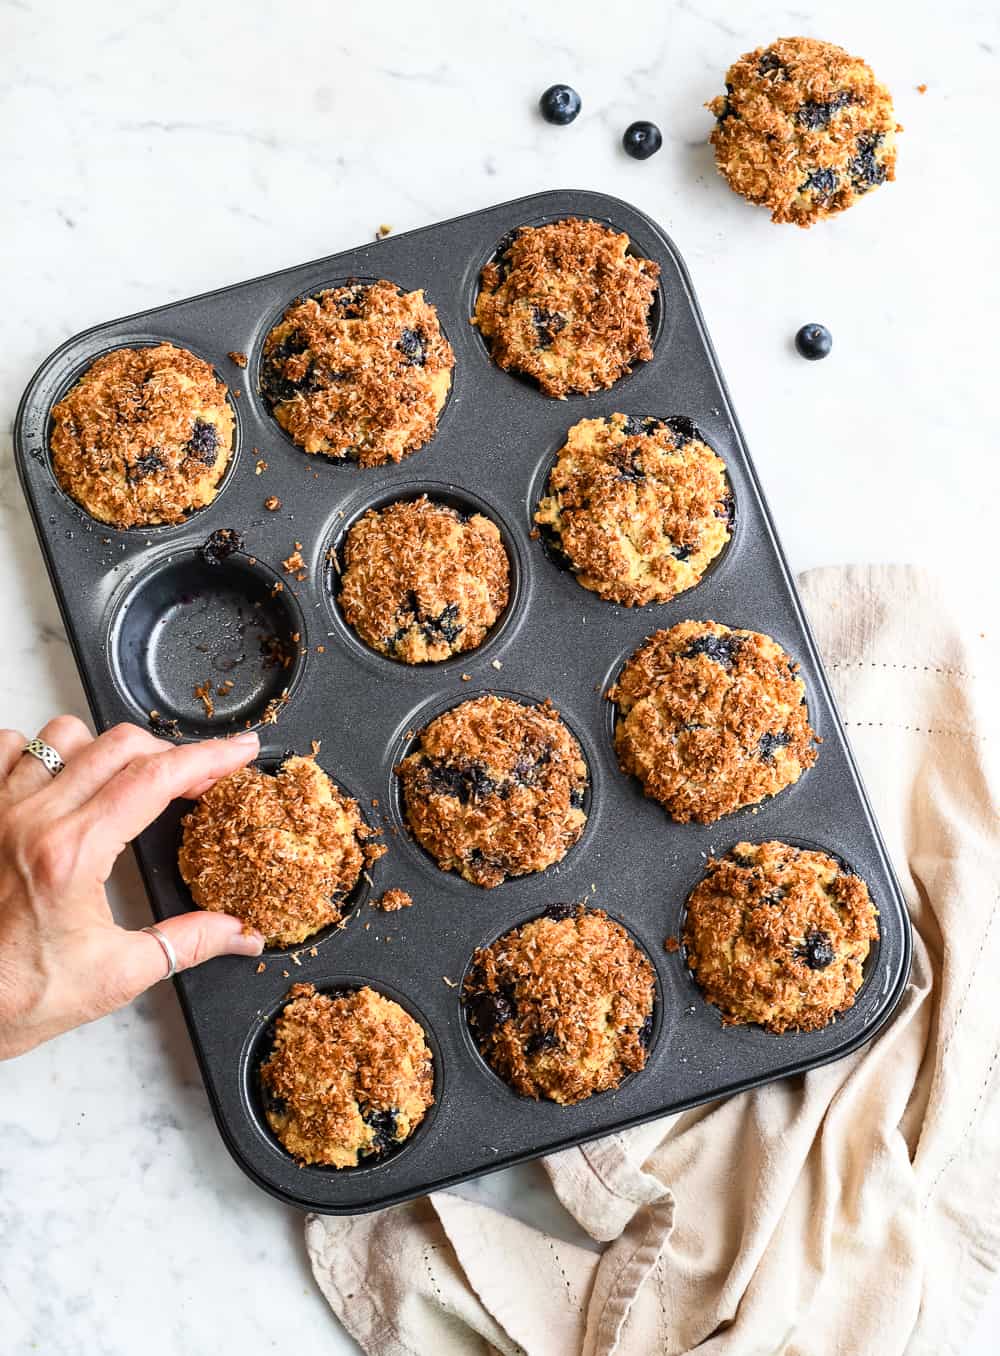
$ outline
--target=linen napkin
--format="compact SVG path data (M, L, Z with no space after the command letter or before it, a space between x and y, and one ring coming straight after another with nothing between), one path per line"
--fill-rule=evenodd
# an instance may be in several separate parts
M710 1356L863 1356L959 1352L1000 1260L1000 967L995 745L996 649L987 618L965 621L925 575L909 567L855 567L812 570L800 580L801 591L915 925L912 976L894 1021L875 1042L831 1066L557 1154L544 1162L555 1193L588 1233L606 1246L598 1252L560 1242L496 1211L446 1191L372 1216L308 1218L305 1238L317 1282L344 1325L370 1356L644 1356L693 1352Z

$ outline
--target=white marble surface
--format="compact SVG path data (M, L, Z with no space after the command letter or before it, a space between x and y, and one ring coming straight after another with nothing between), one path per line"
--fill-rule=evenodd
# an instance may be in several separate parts
M86 710L11 467L9 430L18 395L38 362L69 334L101 320L331 252L368 238L382 221L402 230L546 187L587 186L629 198L661 220L684 251L794 568L857 559L911 559L992 589L997 479L994 444L997 176L989 134L996 107L998 18L989 0L943 6L920 0L724 4L722 0L488 6L385 0L377 5L215 3L0 1L0 257L5 261L0 349L0 558L5 636L0 666L0 721L33 732L54 712ZM273 1349L353 1350L312 1286L298 1218L244 1180L216 1136L175 998L166 987L118 1015L0 1069L0 1349L95 1356ZM838 221L807 232L778 227L731 195L712 170L704 109L731 58L774 35L800 32L829 38L865 55L894 92L903 124L898 181ZM571 1235L532 1167L470 1188ZM539 90L562 78L582 91L584 115L568 130L546 127L533 110ZM619 132L636 117L652 117L664 130L663 152L643 165L618 150ZM831 326L836 345L829 361L809 366L790 351L795 328L814 318ZM138 925L149 917L133 865L125 861L113 882L121 917ZM996 1304L973 1351L995 1351Z

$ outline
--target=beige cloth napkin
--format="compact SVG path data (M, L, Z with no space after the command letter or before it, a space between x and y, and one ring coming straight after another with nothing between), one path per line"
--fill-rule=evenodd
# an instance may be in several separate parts
M545 1164L560 1201L604 1248L600 1253L559 1242L489 1208L445 1192L373 1216L308 1219L305 1237L317 1280L340 1320L371 1356L513 1356L645 1356L696 1351L705 1356L887 1356L958 1352L1000 1260L1000 942L994 758L996 657L987 617L965 626L924 575L905 566L813 570L801 580L802 593L916 928L912 977L895 1020L872 1045L829 1067L556 1155Z

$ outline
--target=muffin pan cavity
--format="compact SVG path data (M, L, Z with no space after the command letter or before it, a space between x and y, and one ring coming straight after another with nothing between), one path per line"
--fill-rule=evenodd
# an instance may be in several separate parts
M388 1206L474 1176L811 1068L859 1049L887 1022L906 984L911 948L905 907L869 807L683 262L664 230L634 206L596 193L554 190L102 325L67 342L43 364L28 386L15 422L15 455L30 512L99 730L128 719L184 740L260 728L266 770L287 751L316 757L388 848L347 901L348 920L294 948L255 959L224 957L178 975L175 981L219 1131L240 1167L265 1190L307 1211L353 1213ZM677 824L618 767L607 686L650 633L690 618L769 634L802 666L812 728L823 738L815 766L773 799L711 824ZM824 1029L792 1037L722 1025L686 977L683 956L664 949L706 860L743 838L810 844L835 825L835 849L867 883L879 910L880 937L855 1006ZM644 948L657 977L656 1019L647 1064L614 1089L567 1106L520 1097L486 1068L468 1035L460 988L474 950L563 901L603 910ZM554 458L575 422L617 414L690 418L724 462L739 514L735 535L693 588L663 603L626 608L590 592L548 558L532 519ZM385 278L406 292L423 289L455 354L451 393L433 438L401 464L340 467L291 443L258 388L264 340L292 301L346 282ZM90 361L109 349L165 340L205 358L231 391L240 448L215 502L175 528L104 531L57 489L48 464L47 425L52 406ZM486 693L553 706L578 742L588 769L582 833L557 862L543 851L513 859L550 864L487 888L440 867L412 838L395 769L433 718ZM401 1149L355 1169L300 1168L273 1138L255 1081L273 1019L296 981L327 991L366 984L398 1002L419 1020L434 1053L436 1101L422 1125ZM651 321L653 356L604 390L560 400L497 367L471 319L483 266L511 230L572 217L611 225L660 268ZM481 512L499 528L511 568L508 604L479 647L436 662L404 663L368 648L340 614L336 562L347 531L366 510L422 495L466 513ZM134 845L156 919L192 908L176 862L182 804L171 805ZM469 876L494 876L502 855L498 834L494 861L479 838L461 860ZM390 888L408 892L414 906L387 913L374 906ZM499 780L519 783L514 758Z
M112 621L110 637L110 668L124 697L136 710L135 717L159 731L193 737L215 737L268 722L287 704L302 668L305 624L296 601L273 572L241 552L214 559L211 544L170 555L145 570L128 588Z
M654 247L645 250L641 236L637 238L634 225L630 228L615 217L582 210L578 212L546 214L521 221L507 231L479 258L473 271L468 294L469 316L475 316L477 300L482 290L482 271L489 263L501 267L504 255L521 230L552 225L572 216L592 222L629 236L626 256L638 259L658 259ZM512 379L544 399L550 399L532 376L517 369L502 370L493 361L490 340L482 334L478 326L474 326L479 358L505 378ZM668 316L661 277L655 286L647 316L649 343L655 355L667 325ZM632 371L621 376L608 388L589 393L571 392L563 399L582 406L610 390L620 390L636 372L646 366L646 361L640 359L631 363ZM576 417L586 417L583 412Z
M523 574L521 548L503 517L485 500L446 484L428 481L419 481L394 486L373 495L366 495L347 511L347 516L338 516L329 531L319 561L322 576L320 584L339 640L359 652L359 657L392 667L396 676L402 679L407 673L446 672L464 668L487 653L492 654L513 627L523 595ZM383 510L396 503L411 503L422 498L456 512L464 521L478 514L496 525L508 560L508 600L483 641L476 647L435 662L411 664L381 653L368 645L346 619L341 604L341 585L345 568L344 550L349 532L369 512Z
M374 976L366 978L349 975L329 979L315 985L318 992L333 998L368 987L399 1005L421 1026L433 1063L433 1101L416 1129L401 1143L392 1145L351 1167L337 1167L318 1164L298 1164L277 1138L266 1117L273 1098L261 1081L260 1070L273 1052L276 1022L286 1004L285 997L254 1019L246 1038L241 1060L241 1090L243 1103L259 1140L273 1156L273 1170L284 1174L304 1174L307 1180L314 1175L319 1179L350 1177L366 1178L396 1163L400 1157L425 1144L442 1098L444 1082L441 1048L427 1019L408 997Z

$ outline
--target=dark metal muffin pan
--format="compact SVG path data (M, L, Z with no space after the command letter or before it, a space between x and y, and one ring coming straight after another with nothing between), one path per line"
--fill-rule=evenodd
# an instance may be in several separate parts
M16 454L23 486L97 726L147 718L151 704L192 738L244 728L288 689L277 723L260 727L265 760L321 742L320 762L385 832L389 853L376 864L346 927L321 933L316 948L267 953L262 974L254 960L224 957L178 977L176 983L219 1129L239 1165L266 1190L298 1206L331 1213L369 1210L836 1059L861 1046L887 1021L906 984L911 950L907 917L681 258L664 231L635 207L597 193L561 191L540 194L88 330L65 344L44 363L27 388L16 420ZM709 826L675 824L616 766L603 691L648 633L690 617L769 632L801 663L814 727L823 740L817 764L778 798ZM881 934L855 1007L822 1032L776 1037L756 1028L724 1028L664 939L679 934L686 896L701 875L706 855L723 853L739 840L773 838L819 845L847 861L866 879L880 912ZM569 1108L522 1099L484 1067L468 1036L458 989L474 949L554 903L581 899L626 922L657 971L658 1009L647 1067L618 1088ZM668 604L626 610L582 589L529 534L543 474L571 423L614 413L691 416L726 461L738 508L734 540L700 585ZM486 690L554 702L580 740L590 767L589 822L581 839L558 867L484 891L440 870L406 834L392 768L413 732L436 712ZM292 299L352 277L385 277L407 289L424 288L456 352L453 388L434 440L401 464L365 470L304 455L275 423L256 389L260 352L268 328ZM165 340L208 358L233 394L238 429L235 461L216 500L178 527L116 531L91 520L54 484L46 446L50 408L95 357L111 348ZM424 1023L436 1058L436 1105L408 1144L382 1161L343 1171L296 1166L268 1131L254 1083L264 1029L298 979L330 990L367 982L404 1004ZM629 233L635 251L662 267L653 358L605 392L558 401L494 365L471 319L480 268L509 230L569 215L591 216ZM438 665L409 668L370 652L345 625L331 594L327 552L366 506L422 492L491 512L511 551L514 587L506 614L480 649ZM175 865L181 805L174 805L135 845L157 919L192 907ZM280 672L264 667L258 651L261 632L299 638L294 663ZM198 549L220 527L242 532L246 550L217 565L205 564ZM193 694L195 684L236 680L211 722ZM365 902L393 885L410 891L416 906L388 916ZM308 577L297 583L281 570L296 540L302 542ZM246 371L227 358L232 350L247 353ZM262 508L269 494L283 501L278 513Z

